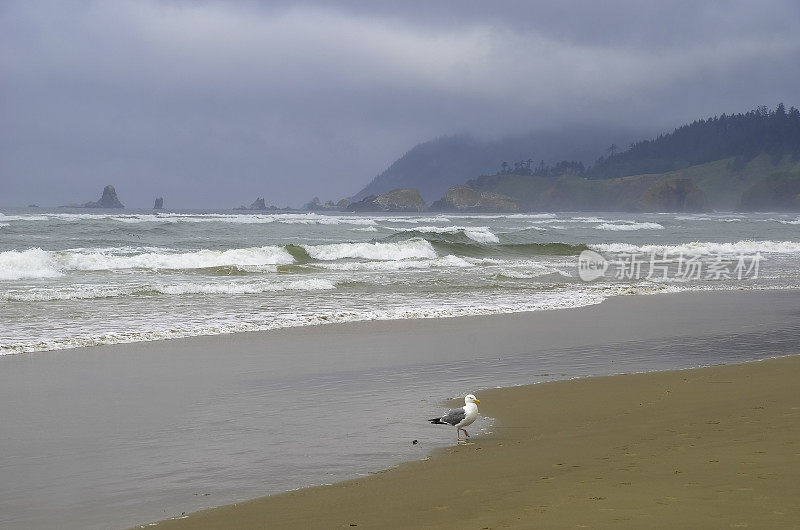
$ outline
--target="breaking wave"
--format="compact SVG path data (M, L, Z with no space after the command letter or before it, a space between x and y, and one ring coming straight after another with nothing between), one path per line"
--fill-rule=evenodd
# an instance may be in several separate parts
M503 259L516 258L523 258L537 256L566 256L577 255L590 248L583 244L573 245L565 243L510 243L495 245L487 245L475 243L467 243L447 241L433 241L433 245L440 254L453 254L461 256L477 258L485 258L498 257Z
M130 253L129 249L120 249L47 251L37 248L20 251L8 251L0 253L0 280L11 280L58 277L69 271L91 271L133 269L199 269L229 266L250 267L290 264L295 260L285 248L276 246L220 250L201 250L190 252L152 252Z
M416 238L395 242L370 242L342 243L322 245L301 245L310 258L325 261L331 261L348 258L357 258L371 260L391 261L415 258L427 258L432 259L438 256L431 243L423 239Z
M403 231L421 234L462 234L475 242L491 244L500 242L499 238L485 226L477 227L451 226L444 227L428 226L419 226Z
M457 256L449 255L441 258L431 259L419 259L388 261L352 262L340 262L322 263L317 266L328 270L347 271L388 271L411 270L419 270L435 268L446 268L451 267L466 268L475 266L475 264Z
M53 258L52 253L36 248L23 251L6 251L0 253L0 280L12 280L42 278L51 278L63 275L59 266Z
M661 229L665 228L661 224L652 222L618 222L614 223L608 222L610 223L603 223L595 227L595 229L613 231L631 231L640 230Z
M714 254L734 255L741 254L754 254L758 252L765 254L795 254L800 253L800 242L786 241L762 241L742 240L744 241L719 243L711 242L696 242L674 245L637 245L624 243L598 244L589 245L593 249L601 252L624 253L659 253L707 255Z

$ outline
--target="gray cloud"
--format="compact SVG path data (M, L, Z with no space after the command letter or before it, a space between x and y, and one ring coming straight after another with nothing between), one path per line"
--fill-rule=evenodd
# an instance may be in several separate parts
M269 203L298 205L314 194L333 199L354 192L416 142L452 132L494 135L580 123L635 126L658 131L704 115L743 110L780 101L793 105L800 76L800 35L791 24L800 18L797 2L654 3L510 2L199 2L124 0L116 2L3 2L0 13L0 204L76 202L93 198L105 183L114 183L129 206L146 206L158 194L174 207L233 206L265 195Z

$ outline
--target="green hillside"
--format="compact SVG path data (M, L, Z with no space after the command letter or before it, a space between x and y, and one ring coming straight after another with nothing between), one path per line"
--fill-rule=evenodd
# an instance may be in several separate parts
M775 165L769 155L764 154L752 159L744 167L735 169L735 157L720 160L663 173L635 175L611 179L592 179L570 174L565 174L553 177L506 174L484 176L468 181L467 185L478 190L504 194L518 200L524 209L543 211L569 210L576 211L654 211L663 210L659 204L647 201L647 192L660 182L686 179L693 183L704 195L709 209L724 211L737 210L743 193L776 172L800 170L800 162L787 155Z
M800 111L793 106L788 110L780 103L773 111L763 106L745 113L718 116L694 121L656 139L636 142L620 153L613 144L608 150L609 156L598 159L594 165L586 171L585 177L596 179L613 178L637 174L664 173L734 157L733 170L743 167L751 160L762 154L768 154L776 166L786 154L800 156Z
M781 103L773 112L763 107L747 113L700 120L655 139L632 144L628 150L618 153L612 144L608 158L602 157L586 169L581 163L565 161L552 166L531 167L528 162L504 163L500 172L467 181L467 185L477 190L503 194L517 200L524 210L622 211L696 211L706 209L729 211L743 209L781 210L797 208L800 201L784 197L795 189L795 180L784 175L800 171L800 113L794 106L787 112ZM770 177L779 173L784 177Z

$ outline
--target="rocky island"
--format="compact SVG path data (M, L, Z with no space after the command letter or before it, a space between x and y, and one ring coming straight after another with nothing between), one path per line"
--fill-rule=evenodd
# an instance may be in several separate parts
M427 205L418 190L413 188L401 188L392 190L384 194L367 196L361 201L349 204L346 211L361 212L422 212L427 210Z
M91 201L83 204L81 207L88 208L124 208L124 206L118 198L115 189L113 185L107 185L104 189L101 198L97 201Z
M265 198L258 197L249 207L243 205L233 209L236 210L247 210L254 211L279 210L279 208L274 205L267 206L265 202ZM288 206L284 209L291 210Z
M323 202L317 197L313 197L310 201L303 206L302 210L315 211L344 211L347 209L351 202L349 198L344 198L335 203L330 200Z

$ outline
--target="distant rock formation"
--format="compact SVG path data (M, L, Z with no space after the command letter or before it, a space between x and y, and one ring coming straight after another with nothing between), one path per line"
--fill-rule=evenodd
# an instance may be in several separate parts
M37 208L40 207L36 204L30 204L26 207L31 208Z
M249 207L243 205L233 209L236 210L254 210L258 211L271 210L279 210L275 205L266 206L264 198L257 198ZM290 209L287 205L286 209Z
M301 208L304 210L313 211L340 211L346 208L350 203L349 199L343 199L336 203L330 200L323 202L317 197L315 197Z
M249 207L250 210L266 210L267 208L264 198L257 198Z
M375 195L365 197L362 201L350 204L347 208L348 211L364 212L371 211L400 212L422 212L427 209L427 205L417 189L409 188L401 188L392 190L387 193L375 196Z
M322 209L322 204L319 198L315 196L307 203L303 206L303 209L313 211Z
M163 209L163 197L159 197L155 199L153 209Z
M709 204L706 194L695 185L691 180L684 178L673 178L657 182L648 188L642 198L642 210L658 212L701 212L709 209Z
M515 200L508 196L492 192L483 192L464 186L454 186L449 189L444 197L431 205L431 210L459 212L519 212L521 208L520 204Z
M108 184L104 189L100 200L83 204L82 207L89 208L124 208L124 205L120 201L117 196L114 186Z

